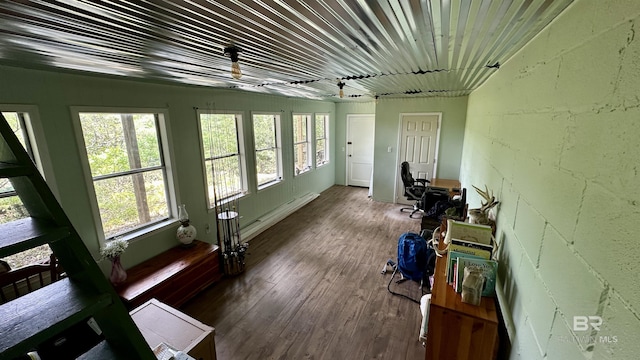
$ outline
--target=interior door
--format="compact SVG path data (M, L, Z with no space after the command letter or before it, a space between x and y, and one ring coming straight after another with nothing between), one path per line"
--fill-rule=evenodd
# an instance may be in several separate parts
M347 115L347 172L347 185L352 186L369 187L371 183L373 168L375 116L371 114L360 114L356 115Z
M403 196L404 192L403 184L400 177L400 164L406 160L409 164L411 173L414 178L421 178L430 180L435 177L435 173L437 157L437 145L439 137L439 121L441 117L441 113L429 113L425 114L401 114L401 130L400 134L399 155L396 178L396 202L400 203L409 204L414 203L409 201Z

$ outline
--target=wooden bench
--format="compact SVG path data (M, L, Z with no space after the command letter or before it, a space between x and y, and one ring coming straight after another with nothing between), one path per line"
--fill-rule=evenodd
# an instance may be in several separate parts
M188 248L177 246L127 270L127 280L115 288L127 307L131 310L154 298L170 306L177 308L205 288L217 281L222 277L219 264L219 246L195 240L194 245Z

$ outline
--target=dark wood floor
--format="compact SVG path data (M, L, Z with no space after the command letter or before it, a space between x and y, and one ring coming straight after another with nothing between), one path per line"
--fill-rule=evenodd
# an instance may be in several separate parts
M375 202L367 198L367 189L338 186L333 186L311 203L250 241L247 269L242 275L225 279L209 288L183 306L182 311L216 328L217 357L221 360L254 359L322 359L342 360L363 359L424 359L424 348L418 340L421 319L419 306L409 300L391 295L386 288L391 274L382 275L381 271L387 259L396 259L397 239L404 231L419 231L419 220L409 219L408 214L399 212L400 205ZM419 285L413 281L392 285L394 290L405 293L417 299L420 295Z

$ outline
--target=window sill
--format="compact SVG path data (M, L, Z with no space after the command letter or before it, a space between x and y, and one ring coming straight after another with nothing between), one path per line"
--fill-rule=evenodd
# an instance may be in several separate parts
M167 219L154 224L140 229L124 235L119 236L119 238L126 240L129 242L135 242L156 234L160 232L168 230L170 228L174 227L177 229L179 222L177 219Z
M247 191L243 191L243 192L227 198L221 201L218 205L219 206L223 206L223 205L237 201L249 194L249 192ZM208 213L211 213L216 211L216 207L210 208L212 207L208 208Z
M294 175L295 177L308 173L312 171L312 168L310 167L308 168L307 168Z
M284 180L280 179L277 179L259 186L257 187L258 191L263 190L276 185L282 182Z

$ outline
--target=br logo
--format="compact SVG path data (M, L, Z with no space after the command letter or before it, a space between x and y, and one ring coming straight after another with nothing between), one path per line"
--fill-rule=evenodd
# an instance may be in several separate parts
M587 331L590 327L599 332L601 326L603 322L602 318L599 316L573 316L573 331Z

